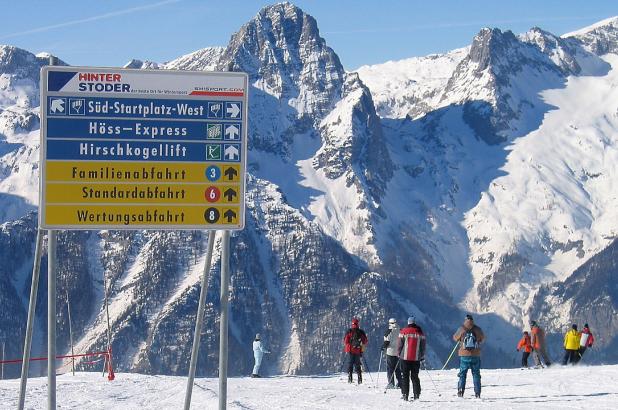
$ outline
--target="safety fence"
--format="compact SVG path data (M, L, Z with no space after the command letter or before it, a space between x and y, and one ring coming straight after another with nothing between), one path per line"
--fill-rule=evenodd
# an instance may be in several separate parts
M108 375L107 377L109 381L115 380L115 375L112 364L112 353L110 349L106 351L93 352L80 354L62 355L55 356L59 360L70 359L72 360L57 368L57 370L74 363L75 358L86 358L99 357L105 360L103 374L107 371ZM9 360L4 360L0 361L0 365L22 363L23 359L13 359ZM28 359L30 362L41 361L47 361L48 357L36 357ZM98 363L101 359L96 360L81 361L80 364L90 364L90 365Z

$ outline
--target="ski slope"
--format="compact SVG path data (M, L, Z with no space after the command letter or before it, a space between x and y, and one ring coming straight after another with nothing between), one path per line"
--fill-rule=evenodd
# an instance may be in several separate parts
M573 408L618 409L618 366L603 366L555 367L539 370L504 369L482 370L483 399L474 399L469 374L466 395L463 399L456 397L457 370L431 371L430 375L441 393L439 397L426 371L421 372L422 395L419 402L402 402L399 390L388 390L385 395L383 388L377 389L368 374L365 374L366 385L349 385L342 376L281 376L260 379L234 378L228 380L228 409L340 409L419 408L498 409L539 408L564 409ZM109 382L99 373L77 373L75 377L67 374L58 377L57 406L63 409L119 409L127 410L178 409L183 407L186 378L173 376L150 376L135 374L117 374L115 381ZM218 379L199 377L193 390L192 409L215 409L218 405ZM26 409L45 409L47 404L46 378L29 379ZM16 408L19 380L0 381L0 408ZM379 385L384 387L385 373L379 375ZM377 372L370 375L376 382Z

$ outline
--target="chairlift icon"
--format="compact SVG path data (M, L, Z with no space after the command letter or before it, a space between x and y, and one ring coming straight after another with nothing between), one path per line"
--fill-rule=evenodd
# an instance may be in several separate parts
M209 106L208 117L211 118L222 118L223 114L222 105L222 103L218 102L216 103L212 102L208 104Z
M69 98L69 115L85 115L85 100L81 98L77 99Z

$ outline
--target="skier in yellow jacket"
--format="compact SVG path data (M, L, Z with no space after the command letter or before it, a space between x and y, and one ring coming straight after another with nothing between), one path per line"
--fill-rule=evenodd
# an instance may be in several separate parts
M577 324L573 324L571 329L565 334L564 341L565 354L564 355L562 364L565 365L570 362L573 365L577 363L578 361L579 350L581 333L577 329Z

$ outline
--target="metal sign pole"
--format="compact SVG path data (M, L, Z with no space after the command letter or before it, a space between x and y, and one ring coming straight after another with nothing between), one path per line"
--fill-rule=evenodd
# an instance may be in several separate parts
M108 301L109 297L109 285L107 281L107 273L105 272L103 273L104 279L104 301L106 314L107 328L107 348L108 354L104 361L104 365L103 376L105 373L105 369L108 369L108 377L110 381L113 380L113 367L111 349L112 351L112 341L111 326L109 312L109 305Z
M38 228L37 233L37 238L35 248L33 272L32 273L32 281L30 293L27 324L24 346L19 396L18 405L18 410L23 410L25 403L25 397L29 368L31 348L37 299L40 274L41 250L42 249L43 235L42 231Z
M72 355L71 359L72 363L72 375L75 376L75 361L73 339L72 329L71 316L70 302L68 290L68 282L66 289L65 287L66 295L67 308L68 318L69 331L70 341L71 355Z
M191 406L191 400L192 392L196 370L202 328L205 309L205 304L207 292L209 275L216 232L215 230L210 230L208 236L208 245L206 258L201 283L201 288L195 327L191 358L184 405L184 410L189 410Z
M48 230L48 410L56 410L56 364L55 360L56 352L56 259L57 235L57 231L53 230ZM50 67L56 65L56 58L50 55L49 62Z
M48 234L48 410L56 410L56 365L55 361L56 351L56 261L57 231L49 229Z
M225 410L227 399L227 380L228 358L228 318L229 310L228 306L229 296L229 284L230 280L229 265L230 231L225 229L222 238L221 267L221 282L220 305L221 312L220 327L219 369L219 410Z

